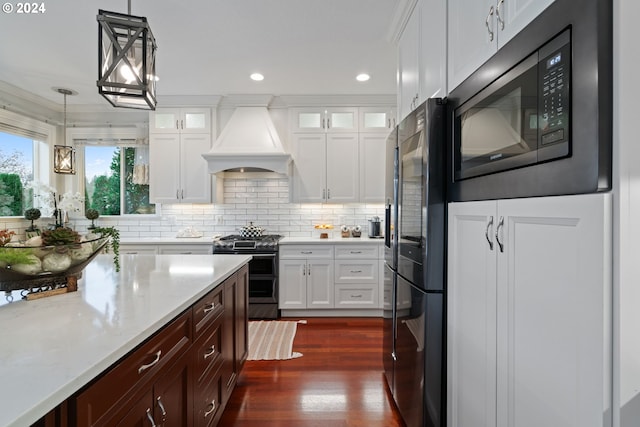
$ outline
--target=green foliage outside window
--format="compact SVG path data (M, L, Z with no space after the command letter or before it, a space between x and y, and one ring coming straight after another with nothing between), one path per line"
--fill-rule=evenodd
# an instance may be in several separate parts
M20 177L18 174L6 173L0 173L0 216L22 216L24 210L23 207L23 185Z

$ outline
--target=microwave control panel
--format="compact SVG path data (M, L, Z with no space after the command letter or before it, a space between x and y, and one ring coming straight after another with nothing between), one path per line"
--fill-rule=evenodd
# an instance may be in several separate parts
M544 58L540 58L538 66L539 84L539 139L540 146L544 146L568 141L569 137L570 109L570 81L571 71L570 66L571 58L570 45L566 44L559 49Z

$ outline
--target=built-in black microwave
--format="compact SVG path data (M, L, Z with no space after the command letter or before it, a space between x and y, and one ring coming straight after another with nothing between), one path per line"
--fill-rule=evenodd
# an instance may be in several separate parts
M447 100L447 198L450 202L590 193L610 190L612 185L613 97L613 8L610 0L555 0L521 31L505 43L498 43L498 49L488 60L456 87L449 89Z
M557 159L571 155L571 30L567 29L523 60L480 92L454 110L454 172L456 181Z

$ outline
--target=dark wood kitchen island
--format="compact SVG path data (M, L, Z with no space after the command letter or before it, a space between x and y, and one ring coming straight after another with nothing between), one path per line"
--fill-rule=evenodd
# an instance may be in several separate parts
M246 289L250 256L172 255L121 255L121 272L115 273L110 255L100 255L85 270L78 291L32 301L17 301L0 305L2 351L0 355L0 403L0 425L9 427L33 424L51 426L113 425L138 419L171 425L211 425L220 416L246 357L247 347Z

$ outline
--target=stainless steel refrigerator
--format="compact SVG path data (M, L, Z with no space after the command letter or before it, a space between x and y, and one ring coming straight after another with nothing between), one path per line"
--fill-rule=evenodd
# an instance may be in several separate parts
M386 379L396 404L408 427L445 426L444 393L444 341L446 205L445 190L446 170L444 130L444 100L434 97L421 105L402 121L387 140L385 248L384 288L385 294L383 358Z

